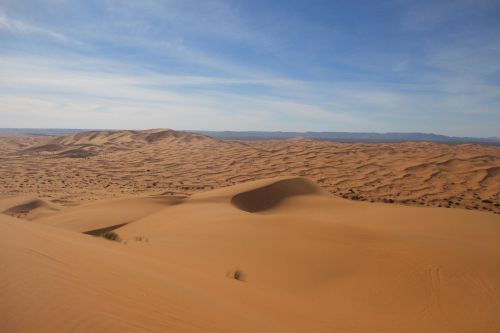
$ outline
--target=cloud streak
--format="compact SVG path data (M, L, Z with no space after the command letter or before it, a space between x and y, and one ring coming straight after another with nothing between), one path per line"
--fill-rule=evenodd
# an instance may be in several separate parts
M82 46L85 45L81 42L68 37L66 35L47 29L37 26L26 23L22 21L10 18L5 15L0 13L0 29L5 30L11 33L16 34L33 34L42 36L47 37L56 41L68 44Z
M258 79L260 80L162 74L117 63L76 58L69 58L62 62L50 59L16 58L0 58L0 71L5 74L0 80L3 126L23 127L23 120L41 124L59 123L59 127L77 127L122 128L143 128L156 127L160 123L168 127L184 129L200 129L235 130L304 130L304 125L308 130L377 131L391 131L389 124L404 118L410 106L415 114L430 109L452 110L451 117L467 111L468 102L457 98L456 94L445 100L429 95L415 93L415 87L405 93L400 87L360 86L356 84L290 80ZM446 111L434 113L435 120L446 116ZM403 130L414 131L418 129L403 123ZM465 124L451 118L451 122L466 129ZM88 64L83 71L77 64ZM253 89L257 91L253 94L248 91Z

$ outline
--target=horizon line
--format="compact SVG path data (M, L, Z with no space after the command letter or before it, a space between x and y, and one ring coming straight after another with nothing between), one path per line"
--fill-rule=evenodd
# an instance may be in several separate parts
M308 130L304 131L288 130L219 130L197 129L177 129L165 127L149 128L143 128L139 129L135 128L121 128L117 129L107 128L89 128L55 127L0 127L0 131L9 130L13 131L18 130L59 130L82 131L142 131L156 129L175 130L173 131L198 132L227 133L288 133L299 134L324 134L328 133L335 134L359 134L382 135L398 134L399 135L409 135L413 134L439 136L454 139L483 139L500 141L500 137L494 136L483 137L471 136L461 136L441 134L432 132L402 132L394 131L386 132L364 131L336 131L332 130L328 131L312 131Z

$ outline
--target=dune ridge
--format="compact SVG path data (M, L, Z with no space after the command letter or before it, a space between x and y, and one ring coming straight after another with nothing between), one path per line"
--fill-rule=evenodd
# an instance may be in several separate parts
M98 131L81 132L53 139L50 144L67 146L80 145L95 145L99 146L104 145L112 145L132 143L132 144L143 143L152 143L164 140L175 140L187 142L199 140L217 140L205 136L183 131L176 131L168 129L152 129L150 130L144 130L140 131L136 130Z
M231 199L232 204L242 210L249 212L258 212L270 209L278 205L279 203L288 198L300 195L315 194L324 194L320 187L309 181L303 178L289 178L285 179L280 179L272 182L268 185L252 189L248 191L236 194Z
M30 220L42 217L49 214L53 212L57 212L60 208L56 205L48 203L41 199L36 197L28 196L21 196L17 197L0 198L0 213L14 217L26 219Z
M63 211L52 214L47 214L34 219L38 223L57 227L78 232L94 234L98 231L114 230L117 226L122 226L154 213L168 206L179 204L183 200L178 198L173 198L169 196L146 196L144 197L120 198L118 199L104 200L74 207L68 207Z
M47 201L53 200L61 204L78 204L88 201L132 195L170 193L174 195L186 195L254 180L285 175L308 177L330 193L353 200L393 203L408 205L459 208L500 213L500 173L500 147L469 144L451 145L420 142L385 144L349 144L301 139L287 140L240 141L219 140L186 132L157 129L145 131L99 131L79 133L64 137L5 137L0 139L0 184L4 196L32 195Z

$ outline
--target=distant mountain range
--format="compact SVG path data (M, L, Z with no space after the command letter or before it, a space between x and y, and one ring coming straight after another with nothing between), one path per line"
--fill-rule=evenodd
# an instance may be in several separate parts
M500 138L496 137L481 138L471 137L456 137L427 133L400 133L396 132L386 133L356 132L286 132L276 131L272 132L262 131L202 131L194 130L190 132L222 139L238 139L251 140L274 139L287 139L301 137L310 139L336 141L343 142L394 142L417 141L426 141L442 143L451 143L455 144L470 143L496 145L500 145ZM0 133L6 134L11 133L41 135L54 135L59 136L88 131L97 131L93 129L45 129L23 128L0 128Z
M301 137L312 139L346 142L393 142L416 141L424 141L448 143L475 143L500 145L500 138L494 137L485 138L463 137L453 137L429 133L399 133L395 132L391 133L345 132L277 132L252 131L191 131L195 133L225 139L287 139Z
M61 136L70 135L76 133L90 131L95 131L91 129L61 129L39 128L0 128L0 134L16 134L39 135L48 135Z

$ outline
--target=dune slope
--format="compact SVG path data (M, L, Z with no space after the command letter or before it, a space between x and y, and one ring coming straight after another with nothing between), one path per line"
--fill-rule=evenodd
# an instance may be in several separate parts
M6 197L0 198L0 213L14 217L27 219L30 220L43 217L44 216L49 215L59 210L59 206L58 208L57 205L51 204L39 198L31 196L18 196L14 197Z
M181 203L181 199L169 197L156 196L152 197L139 197L104 200L84 205L68 208L63 211L57 213L46 215L36 219L36 222L79 232L90 233L96 232L102 229L114 229L115 227L125 225L158 211L167 206Z
M41 331L234 332L498 332L500 328L500 243L500 218L493 214L455 209L410 207L351 201L332 197L306 178L282 177L251 182L194 195L180 204L165 206L114 230L123 241L119 243L33 222L25 222L0 214L0 293L0 330L22 332Z
M266 186L258 187L245 192L239 193L235 195L231 198L231 203L240 209L249 212L257 212L267 210L273 208L286 199L290 197L301 195L322 193L323 191L316 185L304 179L298 178L286 179L274 181Z

